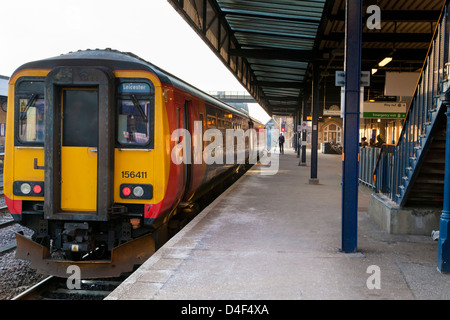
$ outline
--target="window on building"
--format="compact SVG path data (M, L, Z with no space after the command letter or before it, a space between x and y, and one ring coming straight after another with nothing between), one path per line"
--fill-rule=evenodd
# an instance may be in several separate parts
M333 123L331 123L324 128L323 132L324 138L324 142L334 142L340 144L341 144L342 138L342 128L339 126Z

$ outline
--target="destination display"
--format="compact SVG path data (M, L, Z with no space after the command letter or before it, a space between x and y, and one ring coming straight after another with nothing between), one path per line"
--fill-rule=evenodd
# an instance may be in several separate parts
M151 93L151 90L149 85L145 83L122 83L119 88L119 93Z

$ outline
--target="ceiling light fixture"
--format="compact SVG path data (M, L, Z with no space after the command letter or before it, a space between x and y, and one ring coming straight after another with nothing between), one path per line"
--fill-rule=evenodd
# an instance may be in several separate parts
M385 66L393 60L393 58L391 57L387 57L385 58L380 62L379 62L378 66L383 67Z

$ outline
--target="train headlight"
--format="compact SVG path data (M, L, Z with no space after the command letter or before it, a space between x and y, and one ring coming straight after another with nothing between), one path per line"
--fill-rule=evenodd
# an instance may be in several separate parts
M31 191L31 187L29 183L22 183L20 187L20 191L25 195L28 195Z
M40 181L14 181L13 184L13 194L19 196L36 196L40 197L44 196L44 182Z
M133 195L136 197L141 198L144 194L144 189L140 186L136 186L133 190Z

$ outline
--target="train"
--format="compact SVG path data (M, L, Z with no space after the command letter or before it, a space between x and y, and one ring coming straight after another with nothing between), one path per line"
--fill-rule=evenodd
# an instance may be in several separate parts
M33 231L32 237L16 234L17 243L16 258L30 260L30 266L41 273L61 277L69 277L68 266L78 265L82 279L113 277L129 272L149 258L168 238L169 229L179 227L189 214L195 211L198 201L226 179L248 169L253 163L251 154L261 155L265 149L265 126L241 109L235 108L211 96L134 54L110 49L88 49L23 64L12 75L9 82L4 171L4 198L14 220ZM239 148L238 135L219 141L218 136L207 132L223 134L230 132L245 132L243 143Z

